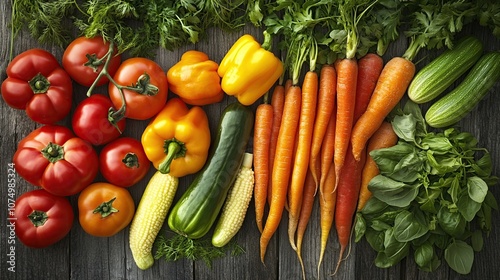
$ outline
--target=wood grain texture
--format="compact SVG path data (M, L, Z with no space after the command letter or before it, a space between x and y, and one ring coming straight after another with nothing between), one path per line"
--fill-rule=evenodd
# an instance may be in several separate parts
M0 101L0 237L0 279L232 279L300 279L302 275L296 254L288 244L287 227L288 215L284 215L279 229L269 244L265 266L259 260L259 233L255 224L255 216L252 200L243 228L234 239L245 248L246 253L236 257L231 256L214 261L212 268L208 268L202 261L195 262L184 260L173 263L158 259L152 268L142 272L135 266L128 244L128 228L109 238L97 238L84 233L76 219L69 235L59 242L47 248L34 250L26 247L16 240L15 246L15 273L8 270L9 251L12 244L8 244L7 195L7 170L19 141L39 125L31 121L23 111L15 110ZM493 216L493 229L490 236L486 238L483 251L476 255L471 275L461 276L443 265L434 273L421 272L414 264L412 257L389 269L378 269L374 264L375 253L365 241L351 245L350 253L335 276L331 276L335 268L339 249L335 231L331 232L324 261L319 276L316 269L319 256L319 242L320 238L318 206L316 202L303 243L303 255L308 279L423 279L497 279L500 275L500 216L496 211ZM488 148L492 154L495 175L500 175L500 119L498 115L500 107L500 82L494 88L471 114L460 123L463 130L472 132L479 140L480 146ZM161 49L157 51L155 60L166 70L180 59L183 52L189 49L195 49L206 52L215 61L220 61L233 42L244 33L249 33L262 40L261 31L248 25L243 30L233 33L226 33L217 29L209 30L210 37L195 45L188 46L172 51ZM4 80L9 54L11 36L8 24L10 17L10 1L2 0L0 6L0 78ZM39 45L29 35L21 33L14 41L14 55L33 47L41 47L53 53L60 60L63 50L57 47ZM483 41L486 50L500 50L500 41L492 37L489 31L477 26L468 26L462 34L473 33ZM227 104L236 100L232 97L226 96L222 103L204 106L213 135L221 113ZM139 139L147 123L139 121L128 121L125 135ZM394 56L403 54L408 42L403 37L390 46L384 57L385 61ZM148 180L154 173L151 169L149 174L139 183L129 189L137 205ZM422 51L417 58L417 70L441 52L440 50L430 52ZM16 197L34 188L18 176L16 180ZM85 96L86 89L75 85L73 109ZM181 177L177 200L192 180L194 176ZM70 200L76 212L77 196L72 196ZM500 187L491 189L500 201ZM60 123L69 126L71 120L67 118ZM106 88L101 86L95 92L105 92ZM251 140L246 150L252 151ZM168 228L165 222L163 230ZM103 180L98 176L97 181Z

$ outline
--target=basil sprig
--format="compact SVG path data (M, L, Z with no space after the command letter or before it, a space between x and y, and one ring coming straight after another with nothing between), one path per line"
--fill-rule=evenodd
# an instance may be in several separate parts
M483 235L490 232L492 209L498 210L498 205L489 188L497 184L498 178L492 175L492 164L490 155L487 149L479 147L477 139L470 133L460 131L456 128L449 128L443 131L428 131L420 109L415 103L408 101L403 108L398 108L391 116L391 122L399 140L395 146L372 151L369 155L376 161L381 173L371 180L368 187L373 195L361 212L357 213L355 227L356 243L364 236L370 246L378 252L375 262L376 266L384 268L395 265L411 253L418 267L425 271L433 271L439 267L443 258L452 269L461 274L468 274L471 270L475 252L481 251L483 244Z

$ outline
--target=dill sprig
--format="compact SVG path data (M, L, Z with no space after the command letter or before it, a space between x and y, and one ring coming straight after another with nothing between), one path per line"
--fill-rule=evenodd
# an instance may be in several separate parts
M163 259L167 261L177 261L183 259L187 259L193 261L201 260L210 268L212 268L212 261L219 258L226 257L228 252L233 256L237 256L245 253L244 249L233 240L223 247L216 247L211 244L210 240L206 239L191 239L175 233L174 235L169 237L166 235L160 235L156 241L156 245L157 249L155 255L155 259Z
M54 44L64 48L71 38L71 30L67 28L68 23L66 20L75 11L75 0L39 0L35 1L29 0L11 0L12 12L11 25L13 37L14 39L23 28L27 28L32 37L43 44Z

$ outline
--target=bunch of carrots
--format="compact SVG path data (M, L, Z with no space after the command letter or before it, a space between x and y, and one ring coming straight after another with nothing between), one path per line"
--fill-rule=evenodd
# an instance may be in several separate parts
M261 259L264 263L267 246L280 223L284 211L288 211L288 229L290 244L295 251L304 270L301 252L302 242L317 194L319 193L321 240L319 270L331 229L335 223L340 246L339 265L350 238L355 212L362 207L371 196L367 186L371 178L378 174L378 169L372 160L366 160L370 150L396 145L397 139L390 123L383 121L403 96L414 73L413 63L403 58L394 58L385 65L381 56L371 53L359 59L351 58L338 59L334 64L326 64L322 66L319 74L313 70L307 71L301 85L292 79L275 87L271 97L257 107L254 131L254 154L255 188L254 195L257 226L261 233ZM264 217L266 205L270 205L268 215Z

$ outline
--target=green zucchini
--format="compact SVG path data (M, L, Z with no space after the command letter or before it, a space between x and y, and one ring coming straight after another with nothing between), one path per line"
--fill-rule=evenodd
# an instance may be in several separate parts
M455 88L433 104L426 113L425 118L426 122L432 127L439 128L449 126L458 122L470 112L489 91L500 78L500 52L496 51L487 53L481 57L477 63L472 68L463 81Z
M447 88L475 64L481 56L483 52L483 45L481 41L474 36L468 36L459 41L453 48L445 51L420 70L413 79L408 88L408 95L410 99L416 103L420 104L428 102L434 99L444 92Z
M254 117L253 113L250 108L236 102L227 106L224 110L219 121L217 135L212 145L208 159L204 166L198 173L193 181L185 192L174 206L168 218L168 224L171 229L179 234L192 239L200 238L206 234L212 226L222 207L228 192L236 177L242 162L247 144L250 138L253 125Z

